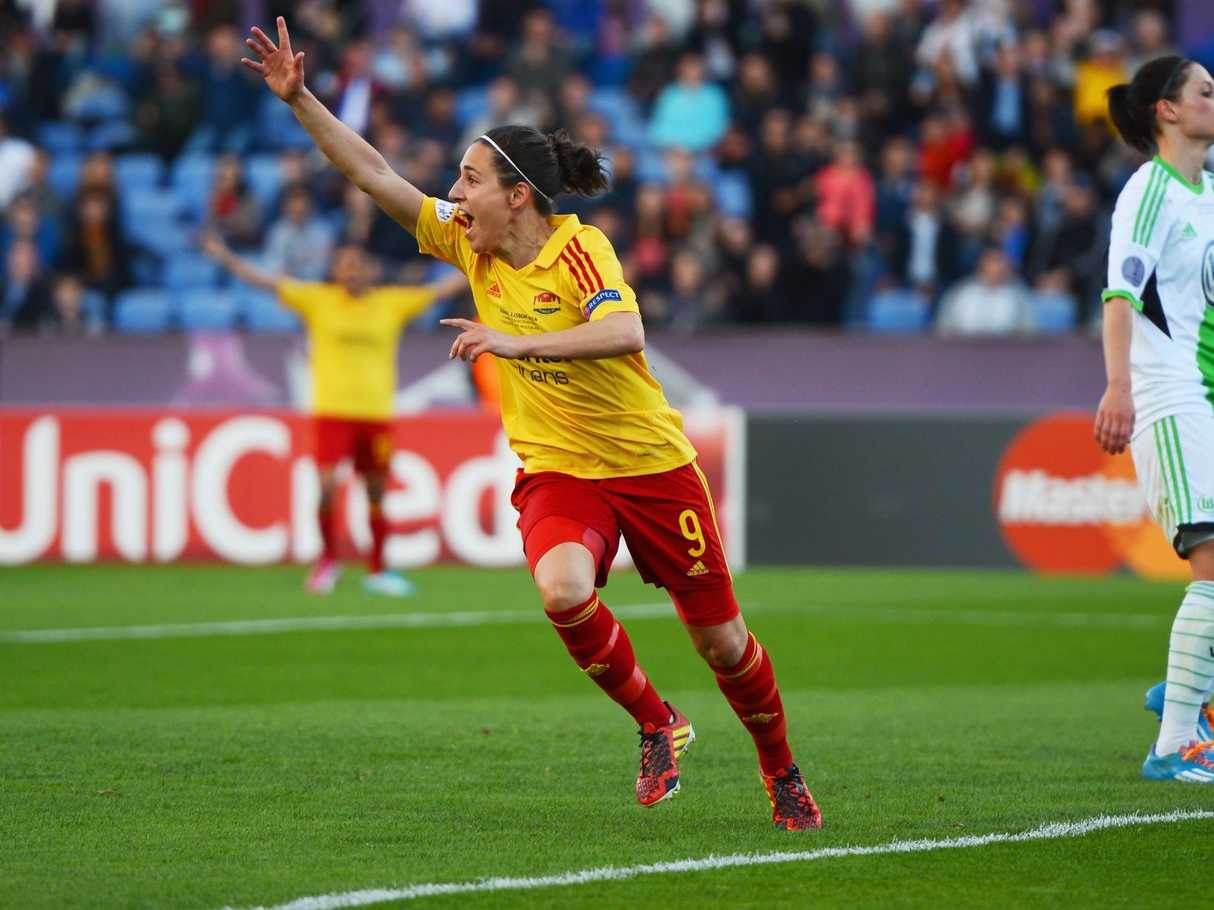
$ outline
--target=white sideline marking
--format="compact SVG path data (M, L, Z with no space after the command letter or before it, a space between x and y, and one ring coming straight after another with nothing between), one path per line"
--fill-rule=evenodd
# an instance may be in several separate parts
M1214 811L1177 810L1166 814L1142 815L1098 816L1074 822L1054 822L1018 834L996 833L937 840L896 841L870 846L825 848L809 851L727 855L623 867L601 867L538 877L497 877L468 882L416 884L396 889L372 889L298 898L283 904L255 907L247 910L340 910L392 901L400 901L432 896L464 893L527 890L606 881L620 881L648 875L695 872L745 866L814 861L824 859L981 847L996 844L1078 837L1100 830L1140 825L1164 824L1184 821L1214 819Z
M74 641L183 638L269 634L298 631L446 627L536 623L544 621L542 610L538 607L523 611L466 611L345 616L329 616L166 624L26 630L0 632L0 643L56 643ZM623 618L647 618L674 614L674 607L668 602L611 607L613 614Z
M306 617L163 624L0 631L0 643L45 644L82 641L185 638L271 634L299 631L449 627L535 623L544 621L541 609L514 611L471 611ZM1171 622L1171 616L1143 614L1067 613L1028 613L975 610L952 611L915 608L892 608L839 605L789 605L776 608L750 602L745 605L745 613L766 612L799 613L804 616L859 622L904 623L950 623L963 625L1152 628ZM626 620L674 616L673 607L668 602L610 606L614 614Z

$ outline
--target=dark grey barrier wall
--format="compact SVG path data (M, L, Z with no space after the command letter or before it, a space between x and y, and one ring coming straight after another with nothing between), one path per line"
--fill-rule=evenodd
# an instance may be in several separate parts
M814 564L918 566L1014 567L1018 564L1001 539L992 507L992 486L997 465L1010 440L1029 420L1021 418L941 417L751 416L748 422L747 552L749 564Z

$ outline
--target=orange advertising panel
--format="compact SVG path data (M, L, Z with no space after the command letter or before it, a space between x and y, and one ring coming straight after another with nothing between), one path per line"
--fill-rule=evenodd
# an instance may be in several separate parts
M1093 415L1079 412L1054 414L1029 425L1015 436L1002 456L993 482L994 511L1007 546L1025 566L1047 573L1105 573L1125 567L1145 577L1163 579L1188 578L1188 564L1178 558L1151 516L1136 480L1130 452L1112 456L1103 452L1093 439Z

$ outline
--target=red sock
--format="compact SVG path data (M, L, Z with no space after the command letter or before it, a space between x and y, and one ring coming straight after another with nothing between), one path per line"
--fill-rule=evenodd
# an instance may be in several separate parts
M334 525L334 511L331 504L323 502L318 507L317 516L322 542L322 556L327 559L337 559L336 532Z
M369 556L369 566L371 573L376 574L384 570L384 551L387 532L387 523L382 511L382 506L371 503L369 511L369 523L372 540L371 550Z
M604 603L594 594L590 599L568 610L546 614L578 666L615 701L626 709L639 724L665 725L669 720L669 711L644 672L637 663L628 635Z
M792 764L793 760L787 741L786 720L771 661L766 652L751 633L741 660L734 666L725 668L713 666L719 687L733 709L754 740L764 774L771 774Z

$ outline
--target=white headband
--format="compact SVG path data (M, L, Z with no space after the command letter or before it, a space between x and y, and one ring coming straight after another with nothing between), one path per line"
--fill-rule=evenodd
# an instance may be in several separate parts
M551 204L554 200L545 193L529 178L525 174L501 148L492 138L483 134L478 138L490 144L532 188Z

